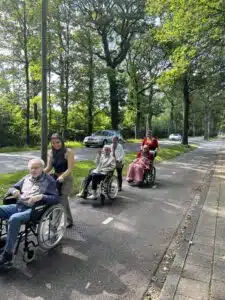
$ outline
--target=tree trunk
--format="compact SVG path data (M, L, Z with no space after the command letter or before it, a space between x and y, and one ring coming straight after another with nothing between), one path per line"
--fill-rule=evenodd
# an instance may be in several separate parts
M185 75L183 83L183 98L184 110L183 127L183 137L182 142L184 145L188 145L188 139L189 121L189 107L190 103L189 94L189 87L188 82L187 75Z
M34 118L36 122L38 119L38 108L37 103L34 103L33 107L34 111Z
M51 93L51 62L49 57L48 62L48 108L49 118L48 118L49 120L48 125L49 129L49 133L53 133L51 132L52 126L52 114Z
M204 118L204 140L208 140L209 138L209 114L208 103L205 103Z
M119 117L119 113L118 94L118 88L116 76L116 71L114 68L110 68L107 73L110 89L110 95L111 113L111 121L112 129L114 130L118 130Z
M172 134L174 131L175 130L174 125L174 104L172 100L171 102L170 113L170 117L169 126L168 135Z
M153 130L152 129L152 119L153 115L152 106L152 101L154 92L153 90L153 86L150 86L149 94L148 99L148 119L149 129Z
M93 51L91 38L89 33L88 32L89 36L89 72L88 70L89 76L89 80L88 99L88 135L91 135L93 131L93 109L94 91L94 72L93 55Z
M26 2L24 2L24 16L23 23L24 21L23 28L24 47L24 55L25 63L24 67L25 71L25 76L26 94L26 144L29 145L30 145L30 91L29 72L29 62L28 58L27 39L27 25L26 6Z
M68 120L68 113L69 95L69 63L68 59L66 59L65 66L65 97L64 108L63 125L63 137L66 138L67 138L67 134Z

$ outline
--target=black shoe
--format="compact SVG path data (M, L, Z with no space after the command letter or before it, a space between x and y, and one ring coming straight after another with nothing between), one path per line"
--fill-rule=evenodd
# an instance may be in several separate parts
M118 191L121 192L122 191L122 187L119 187Z
M6 266L7 267L11 267L13 264L13 257L12 253L8 253L4 251L0 259L0 267Z
M72 228L74 224L72 223L68 224L66 227L67 229Z

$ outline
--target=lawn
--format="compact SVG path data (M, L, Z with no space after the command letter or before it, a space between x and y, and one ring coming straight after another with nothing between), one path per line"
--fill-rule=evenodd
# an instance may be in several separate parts
M41 149L41 145L36 145L38 146L30 146L32 147L27 146L23 146L19 147L13 146L4 147L0 148L0 153L18 152L26 151L39 150ZM76 141L69 141L65 142L65 145L70 148L80 148L84 147L82 142ZM50 144L49 147L50 149Z
M193 150L198 147L194 145L187 146L179 145L172 145L167 147L160 149L156 158L156 164L161 161L171 159L177 156ZM74 182L73 194L77 193L79 189L82 180L87 174L89 169L95 167L94 162L90 161L83 161L79 162L76 162L75 167L73 172ZM7 190L12 184L16 182L25 175L28 171L18 171L14 173L4 174L0 174L0 199L5 194ZM136 156L136 152L126 154L125 162L125 166L123 172L124 177L127 171L128 166Z

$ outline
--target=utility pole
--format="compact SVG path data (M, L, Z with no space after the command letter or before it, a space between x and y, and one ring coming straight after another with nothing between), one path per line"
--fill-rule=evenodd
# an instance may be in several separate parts
M42 58L42 104L41 133L41 156L45 163L47 162L47 157L48 137L48 133L47 112L47 37L47 18L48 0L42 0L42 9L41 30L42 52L41 60Z

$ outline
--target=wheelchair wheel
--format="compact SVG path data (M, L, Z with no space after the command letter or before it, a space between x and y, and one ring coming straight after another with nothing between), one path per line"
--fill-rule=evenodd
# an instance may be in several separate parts
M155 181L156 171L155 167L153 165L151 169L152 170L149 170L145 171L144 177L143 180L143 185L153 185Z
M33 249L29 249L29 250L24 252L23 257L23 261L28 264L29 263L31 262L35 259L36 255L36 251L34 247Z
M155 183L156 173L156 169L153 165L151 172L150 173L151 175L150 176L151 184L154 184Z
M107 197L111 200L115 199L117 196L119 188L118 184L118 180L116 176L114 175L112 176L107 179L106 186L106 191L105 193Z
M63 237L66 229L66 216L65 211L62 205L61 204L57 204L50 207L46 210L42 216L38 225L37 234L37 238L40 249L41 248L45 250L51 249L57 245Z

